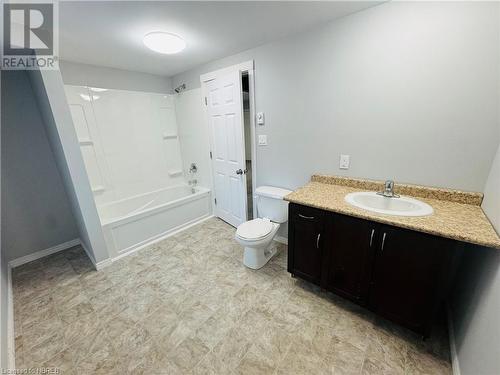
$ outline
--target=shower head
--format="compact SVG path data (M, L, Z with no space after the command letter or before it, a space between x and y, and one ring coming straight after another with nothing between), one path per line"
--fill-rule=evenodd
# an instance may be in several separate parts
M186 85L184 84L181 85L174 89L174 91L178 94L185 90L186 89Z

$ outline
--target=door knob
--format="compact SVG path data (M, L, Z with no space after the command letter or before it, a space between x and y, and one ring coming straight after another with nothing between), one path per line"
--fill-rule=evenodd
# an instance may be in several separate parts
M238 169L235 173L238 175L242 175L247 173L247 170Z

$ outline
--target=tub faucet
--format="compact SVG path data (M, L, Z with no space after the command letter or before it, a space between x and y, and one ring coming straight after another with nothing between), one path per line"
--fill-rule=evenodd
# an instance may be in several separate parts
M189 170L189 173L193 174L197 173L197 169L198 170L196 165L195 163L191 163Z
M384 186L384 190L380 192L378 192L376 193L385 197L392 198L399 198L399 195L395 194L394 191L394 181L392 180L386 180Z

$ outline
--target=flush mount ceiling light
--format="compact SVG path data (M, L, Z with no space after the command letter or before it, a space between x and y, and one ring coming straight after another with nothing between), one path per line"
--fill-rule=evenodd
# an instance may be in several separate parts
M108 89L102 88L93 87L89 87L90 90L94 92L103 92L108 91Z
M186 42L182 38L177 35L167 32L158 31L154 32L151 32L145 35L143 39L143 43L150 49L156 52L164 54L174 54L179 52L183 50L186 46Z
M89 101L97 100L101 97L97 95L90 95L92 96L85 94L80 94L80 96L83 100L87 101L91 102Z

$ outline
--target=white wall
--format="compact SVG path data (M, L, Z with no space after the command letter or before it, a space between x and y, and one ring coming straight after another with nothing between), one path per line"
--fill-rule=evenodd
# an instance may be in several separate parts
M64 86L60 72L45 70L41 71L30 71L30 78L47 133L50 145L54 153L56 163L61 174L65 188L69 198L73 214L75 218L80 239L94 262L98 263L109 258L97 211L81 154L76 134L64 91Z
M142 92L138 91L109 89L105 91L95 92L81 86L65 85L66 94L87 171L97 204L100 205L165 188L171 186L182 184L184 180L176 119L175 109L172 95Z
M177 120L184 171L186 178L191 178L188 172L191 163L196 163L198 170L196 177L191 177L197 179L199 185L210 188L212 183L211 176L209 154L210 149L209 142L209 132L202 104L202 100L201 89L193 89L174 96Z
M60 64L61 73L65 84L83 86L99 87L126 90L151 92L162 93L171 93L172 90L171 79L167 77L144 73L98 66L65 61L61 61Z
M496 13L499 3L453 2L389 2L343 18L306 33L286 38L203 66L173 77L173 87L185 82L189 89L199 87L199 74L252 59L255 63L256 110L265 112L266 126L257 128L257 134L267 134L269 145L257 149L257 185L267 184L295 188L307 182L313 173L337 174L380 179L392 178L397 181L478 191L483 190L499 140L496 78L498 74L500 40ZM337 168L340 153L351 154L351 170L344 172Z
M78 238L78 233L67 196L48 141L39 109L27 73L23 71L5 71L2 75L2 155L1 171L2 177L1 203L2 209L2 244L5 260L9 261Z

